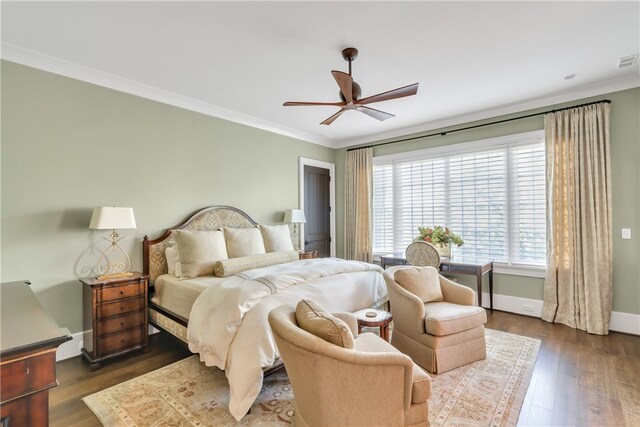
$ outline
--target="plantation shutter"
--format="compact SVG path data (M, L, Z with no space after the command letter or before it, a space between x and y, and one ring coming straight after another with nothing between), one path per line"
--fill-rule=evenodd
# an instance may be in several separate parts
M516 135L506 139L468 143L398 155L374 157L373 228L373 253L380 254L404 251L418 233L418 226L446 225L465 240L464 246L451 248L454 256L490 258L501 264L541 266L545 264L546 246L545 147L542 135Z

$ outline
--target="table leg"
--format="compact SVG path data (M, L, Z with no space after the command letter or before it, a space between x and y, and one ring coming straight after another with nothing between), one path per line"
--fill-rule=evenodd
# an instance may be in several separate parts
M493 310L493 265L491 265L491 271L490 269L488 273L489 277L489 284L490 302L490 309Z
M478 302L478 306L481 307L482 307L482 275L481 271L477 271L477 282Z
M389 341L388 332L388 325L381 325L380 328L380 334L381 338L388 342Z

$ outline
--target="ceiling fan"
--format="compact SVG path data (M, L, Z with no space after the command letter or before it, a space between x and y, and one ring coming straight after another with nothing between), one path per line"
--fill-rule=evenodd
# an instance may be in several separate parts
M394 117L394 115L366 106L370 104L415 95L418 89L418 83L398 88L361 99L360 98L362 92L360 85L354 81L351 74L352 70L352 62L357 58L358 52L357 48L350 47L342 50L342 56L349 64L349 74L335 70L331 71L340 89L340 97L343 102L285 102L282 106L336 106L341 107L339 111L322 122L320 124L329 125L343 113L348 110L355 110L381 121Z

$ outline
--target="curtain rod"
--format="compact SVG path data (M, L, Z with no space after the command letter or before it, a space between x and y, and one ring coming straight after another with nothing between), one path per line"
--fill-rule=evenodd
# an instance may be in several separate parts
M386 145L410 141L423 138L427 138L437 136L444 136L448 134L498 124L514 121L537 116L571 109L578 108L601 103L611 103L611 101L607 99L604 100L596 101L577 105L530 114L522 116L485 123L446 131L417 136L413 137L390 141L382 143L359 147L350 148L346 151L351 151L361 149L378 147Z

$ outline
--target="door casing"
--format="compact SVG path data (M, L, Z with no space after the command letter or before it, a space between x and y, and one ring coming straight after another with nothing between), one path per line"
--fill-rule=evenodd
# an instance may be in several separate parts
M306 165L329 170L330 182L329 188L330 190L330 201L329 201L331 209L330 214L330 235L331 239L330 246L330 257L336 257L336 240L335 236L336 232L335 217L335 164L328 162L307 158L299 157L299 209L304 210L304 187L304 166ZM300 248L304 248L305 233L304 224L300 224L299 239L300 237Z

